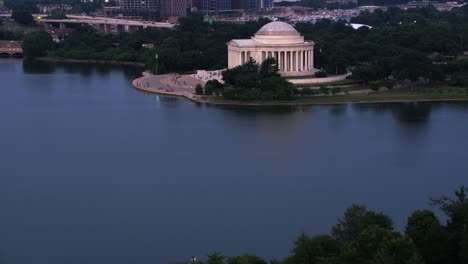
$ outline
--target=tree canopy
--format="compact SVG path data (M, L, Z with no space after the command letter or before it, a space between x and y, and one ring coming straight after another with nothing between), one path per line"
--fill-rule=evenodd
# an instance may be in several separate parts
M447 216L447 225L441 224L434 212L427 210L416 210L409 216L404 234L395 230L390 217L382 213L373 211L362 205L353 205L347 209L336 225L332 229L332 235L322 234L311 236L302 231L293 244L291 254L281 260L271 260L269 264L437 264L463 264L468 263L466 257L467 233L466 229L468 217L468 188L462 187L455 192L454 197L444 196L431 200ZM266 264L267 261L257 256L250 254L226 257L220 251L208 255L207 264Z
M51 37L47 32L43 31L37 31L25 36L23 42L22 46L23 52L25 57L39 57L47 55L48 51L54 44Z

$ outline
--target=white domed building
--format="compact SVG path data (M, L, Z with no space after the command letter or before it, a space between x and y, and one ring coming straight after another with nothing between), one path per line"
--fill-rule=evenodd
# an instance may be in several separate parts
M228 68L233 68L248 62L251 57L258 63L261 63L269 57L275 58L278 63L278 67L281 75L286 76L306 76L311 75L317 71L314 67L314 42L310 41L305 41L303 36L289 24L282 22L271 22L262 27L251 39L237 39L231 40L228 44Z

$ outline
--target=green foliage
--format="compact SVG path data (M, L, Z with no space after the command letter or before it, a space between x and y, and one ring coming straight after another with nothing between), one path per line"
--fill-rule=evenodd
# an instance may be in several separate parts
M311 237L302 232L294 242L291 254L282 260L272 260L269 264L449 264L466 264L467 244L468 188L462 186L455 194L455 198L446 196L432 200L434 205L438 206L447 215L448 221L446 225L442 225L433 212L426 210L416 210L408 219L408 223L404 234L394 230L391 219L384 214L371 211L364 206L353 205L345 211L343 218L338 220L338 224L332 227L332 235L319 235ZM267 262L259 257L249 254L238 256L226 257L218 252L208 255L207 264L267 264Z
M305 264L328 263L335 263L338 259L340 252L340 246L338 242L331 237L327 235L321 235L310 238L305 233L301 233L301 234L294 243L293 253L292 260L295 263Z
M261 258L257 256L249 254L243 254L245 255L230 257L228 257L226 263L229 264L267 264L267 262Z
M54 43L51 37L47 32L43 31L38 31L25 36L23 42L22 46L23 52L25 57L33 58L34 57L39 57L47 55L47 51L53 47Z
M208 254L208 258L206 264L225 264L226 256L223 255L219 252L215 252L209 255Z
M294 88L293 84L292 84L278 74L277 71L276 61L273 59L265 60L260 67L252 58L249 62L229 70L223 71L223 79L225 82L226 88L223 92L223 98L231 100L289 100L293 98Z
M331 89L325 86L321 86L319 89L319 92L325 95L329 95L331 90Z
M459 191L455 191L455 198L444 196L432 200L433 204L438 206L445 213L448 218L447 226L446 228L449 235L449 239L448 244L452 254L449 258L452 262L450 263L468 263L468 233L467 229L468 223L468 187L460 187Z
M351 78L355 80L359 80L363 82L364 85L366 85L371 81L373 81L377 79L378 78L377 73L375 69L375 67L367 66L360 66L353 69Z
M395 59L394 66L394 70L393 74L397 79L402 80L409 80L413 82L418 80L420 78L424 78L429 77L432 69L432 63L425 54L418 52L410 50L405 50Z
M332 95L334 95L338 94L342 92L342 89L338 87L334 87L330 89L332 90L331 91Z
M424 257L424 261L428 264L445 263L449 263L448 248L447 249L448 236L437 218L433 212L428 210L417 210L409 217L405 232L408 237L412 239L420 255Z
M323 78L327 77L327 73L323 71L319 71L314 74L316 78Z
M211 95L214 93L217 95L221 94L222 91L224 87L219 81L215 79L216 80L209 80L205 85L205 95Z
M278 65L275 59L273 58L267 58L262 64L260 68L260 74L264 77L279 76L278 72L279 70Z
M393 230L393 224L390 218L382 213L378 213L368 210L365 206L357 205L353 205L345 211L343 218L338 220L338 224L334 225L332 229L332 235L338 242L342 243L346 243L350 242L355 238L362 232L367 228L371 226L376 226L383 229L389 230Z
M374 91L378 91L379 90L381 85L379 81L373 81L369 83L369 88Z
M203 85L197 84L195 88L195 93L198 95L202 95L204 94L204 90L202 86Z
M30 12L36 12L37 10L36 6L38 3L32 0L4 0L4 5L11 10L22 10Z
M30 25L34 24L34 19L30 11L25 10L21 9L15 9L14 11L13 9L12 16L13 20L18 23L24 25Z

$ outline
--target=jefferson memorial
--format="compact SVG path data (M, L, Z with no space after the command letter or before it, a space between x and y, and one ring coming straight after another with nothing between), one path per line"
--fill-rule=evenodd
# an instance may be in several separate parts
M262 27L251 39L234 39L227 43L228 47L228 69L247 63L251 57L258 63L261 63L268 58L274 57L278 63L279 73L284 76L306 76L311 75L317 71L314 67L313 58L314 42L310 41L305 41L303 36L289 24L282 22L271 22Z

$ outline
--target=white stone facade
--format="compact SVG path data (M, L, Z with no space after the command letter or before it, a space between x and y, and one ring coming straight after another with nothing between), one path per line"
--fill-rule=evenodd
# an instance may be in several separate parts
M261 63L269 57L275 58L278 63L278 67L281 75L286 76L304 76L311 75L317 71L314 67L314 42L310 41L305 41L303 37L289 24L282 22L271 22L263 27L250 39L237 39L231 40L228 44L228 68L233 68L248 62L251 57L258 63Z

